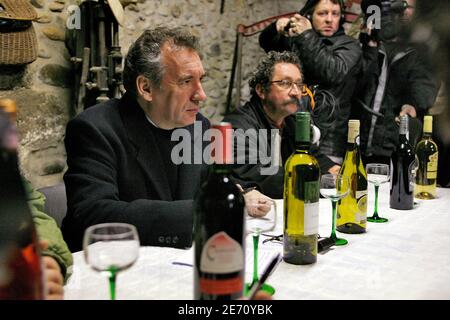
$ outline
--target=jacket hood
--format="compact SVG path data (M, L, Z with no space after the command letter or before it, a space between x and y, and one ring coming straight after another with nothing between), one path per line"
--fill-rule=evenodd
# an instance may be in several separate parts
M315 7L320 0L307 0L307 1L303 7L299 12L302 16L306 16L308 14L312 13L313 8ZM341 8L342 14L345 8L345 7L342 0L338 0L339 3Z

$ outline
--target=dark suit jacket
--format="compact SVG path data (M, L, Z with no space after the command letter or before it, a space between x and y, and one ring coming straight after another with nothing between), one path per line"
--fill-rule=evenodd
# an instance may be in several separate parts
M68 169L64 177L68 203L68 212L62 224L62 231L71 251L82 250L82 238L86 228L95 224L107 222L124 222L134 224L137 228L142 245L166 246L183 248L191 246L193 225L192 200L200 182L202 164L179 164L178 169L178 184L173 195L163 168L163 163L172 159L163 159L155 145L155 138L143 111L134 99L126 94L122 99L116 99L91 107L69 122L66 133L65 143L67 154ZM201 138L193 134L194 125L185 127L191 134L192 139L190 143L196 146L203 145ZM209 128L209 121L199 113L196 120L202 122L203 131Z

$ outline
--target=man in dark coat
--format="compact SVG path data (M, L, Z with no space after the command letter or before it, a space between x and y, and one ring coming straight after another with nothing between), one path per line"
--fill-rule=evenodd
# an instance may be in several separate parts
M410 141L413 147L422 134L420 121L435 101L438 89L437 75L433 69L427 50L411 44L394 32L387 32L382 28L387 27L381 23L381 28L363 43L363 66L357 91L356 90L354 108L359 111L361 119L361 148L364 162L380 162L389 164L391 155L398 143L399 127L396 121L400 115L406 114L410 116L409 126L410 132ZM414 0L408 0L408 7L401 14L393 15L393 20L406 27L413 15ZM380 1L363 1L361 7L363 12L367 12L369 5L376 4ZM358 105L362 104L374 112L368 112Z
M81 250L83 234L86 228L97 223L112 222L126 222L137 226L141 244L184 248L190 246L192 241L192 200L200 181L201 164L174 164L171 156L172 148L176 142L171 141L172 132L178 128L186 129L191 133L193 150L202 145L202 141L196 141L209 126L209 121L199 113L199 103L207 99L201 83L205 73L199 56L195 37L179 29L158 28L153 30L146 30L131 47L125 60L124 83L127 93L120 99L113 99L87 109L68 124L65 141L68 169L64 177L67 193L68 211L62 225L63 234L72 251ZM200 127L199 134L194 134L195 126Z
M282 198L284 183L284 163L295 150L295 119L293 115L298 110L304 87L299 58L293 52L271 52L262 59L249 82L251 89L252 97L246 104L225 117L223 121L231 122L235 131L235 159L237 163L233 171L233 178L244 187L256 187L264 194L273 198ZM337 172L340 167L323 155L313 152L317 158L322 172ZM263 159L271 157L270 162Z
M345 35L342 25L344 21L342 16L343 6L341 0L308 0L300 12L290 18L281 18L266 28L259 37L261 47L267 52L271 50L281 51L285 50L292 51L297 54L302 64L306 85L318 85L317 104L329 109L332 105L336 105L336 114L334 123L325 130L323 124L317 123L322 130L320 145L320 151L325 154L336 163L340 164L345 153L347 129L351 106L350 102L357 79L356 75L359 71L361 59L361 51L359 43L353 39ZM324 109L321 114L325 119L331 111Z

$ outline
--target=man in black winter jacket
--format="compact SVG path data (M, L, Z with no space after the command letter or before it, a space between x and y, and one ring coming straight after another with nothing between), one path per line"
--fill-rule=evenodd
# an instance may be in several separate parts
M234 147L236 163L233 173L234 180L245 188L254 186L264 194L273 198L282 198L284 182L284 165L289 156L295 151L295 120L294 115L300 107L300 100L304 91L303 77L301 71L300 63L297 56L290 52L272 52L262 59L249 82L251 89L252 97L246 104L225 117L224 121L232 123L236 139ZM317 159L322 172L338 172L340 167L313 148L312 153Z
M410 44L394 33L390 34L382 31L385 25L381 24L381 29L377 31L378 36L372 35L363 45L363 67L361 71L361 80L355 93L355 101L354 106L360 112L361 124L361 148L364 162L376 162L389 163L391 154L396 148L398 141L399 127L395 120L401 115L406 114L410 116L410 141L413 147L422 134L420 121L435 101L438 89L437 78L427 51L423 48ZM407 27L412 17L415 1L407 0L409 7L401 14L394 16L395 20L403 23L403 27ZM367 7L377 1L363 1L361 7L363 12L367 12ZM357 105L362 104L375 112L370 113Z
M350 37L346 36L342 27L343 19L342 15L343 9L342 1L337 0L308 0L300 13L290 18L281 18L266 28L259 37L261 47L267 52L271 50L281 51L288 50L297 54L302 64L305 83L309 86L318 84L318 93L316 97L316 104L325 106L320 115L323 120L317 124L322 130L320 145L320 151L325 154L336 163L340 164L345 153L346 145L347 126L351 107L350 103L354 88L357 81L356 75L359 71L361 58L361 51L359 43ZM331 127L328 122L331 111L326 109L331 108L332 104L337 106L335 120ZM324 90L332 95L323 95ZM331 102L335 98L335 103Z

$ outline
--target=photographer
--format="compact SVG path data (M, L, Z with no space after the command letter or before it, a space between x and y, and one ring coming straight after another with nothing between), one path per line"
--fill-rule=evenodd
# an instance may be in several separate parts
M337 0L308 0L299 13L290 18L282 18L267 27L261 34L259 39L261 47L267 52L271 50L280 51L292 51L298 55L304 71L305 83L309 86L318 85L317 104L331 109L322 111L322 118L330 114L334 99L336 107L335 122L324 131L323 124L317 123L322 130L320 145L320 152L326 155L337 164L341 164L346 145L347 125L351 107L350 101L357 80L356 75L359 71L361 58L361 50L357 41L345 35L342 25L344 21L342 13L344 8L342 2ZM319 94L327 91L329 94Z
M395 150L398 140L398 116L405 114L410 115L410 141L414 146L421 134L421 123L419 119L423 117L434 103L437 92L437 80L426 51L410 44L403 40L398 35L401 29L408 27L414 13L414 0L403 1L397 0L386 1L374 0L363 0L361 7L366 23L372 21L370 13L374 13L371 6L379 6L381 14L379 28L369 28L367 35L360 37L363 49L363 70L360 78L364 80L359 83L359 88L355 91L356 95L354 104L361 119L361 147L364 162L379 162L389 164L391 153ZM369 110L363 110L362 105Z

